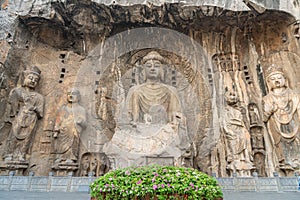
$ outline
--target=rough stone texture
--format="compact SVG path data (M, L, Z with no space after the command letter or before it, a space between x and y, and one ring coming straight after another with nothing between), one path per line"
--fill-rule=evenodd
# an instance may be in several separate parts
M70 171L81 177L88 174L103 175L109 168L149 163L173 164L183 166L191 166L220 177L232 176L236 173L240 176L248 176L255 170L262 176L273 176L273 171L278 171L282 176L291 175L299 170L299 166L283 169L274 156L273 142L264 123L262 99L269 92L266 86L266 81L264 73L271 64L282 66L288 81L288 87L295 91L299 91L300 63L300 9L298 0L289 1L283 0L229 1L222 0L200 1L119 1L78 1L74 0L58 1L41 0L31 1L20 1L2 0L0 14L0 90L0 112L5 113L8 95L11 90L21 85L20 75L27 65L37 65L42 71L41 79L36 89L45 99L44 117L38 122L34 139L27 155L28 167L19 174L27 174L32 171L39 175L46 175L50 172L57 154L53 149L53 132L58 109L67 103L66 95L69 88L76 87L80 90L81 96L80 104L87 111L87 125L80 135L79 153L77 165L67 164L57 171L57 175L67 175ZM185 127L186 137L163 151L158 149L146 151L131 159L129 155L130 149L116 156L112 153L107 156L104 148L121 129L125 130L129 123L121 121L127 116L126 103L130 89L134 85L143 84L142 59L150 50L155 50L165 58L163 83L175 87L183 111L177 117L181 119L177 127ZM5 151L10 128L9 124L5 123L5 114L0 119L1 124L0 137L0 154ZM237 130L246 130L249 137L238 144L230 145L229 142L236 142ZM236 105L225 101L225 92L232 92L240 99ZM1 174L7 174L14 166L10 166L3 160L0 164ZM131 141L136 135L124 138L137 146L143 135L138 133L139 138ZM182 152L174 154L178 142L183 141L188 148L181 148ZM245 165L244 160L248 153L251 164L255 165L255 169ZM158 137L149 138L147 142L155 143L151 147L162 148L155 141ZM227 106L238 111L225 115ZM147 134L152 134L151 120L144 120L151 125ZM230 156L230 148L235 148L236 155ZM160 141L168 141L161 134ZM223 116L229 116L226 124ZM58 182L56 189L61 190ZM289 98L283 95L282 99ZM298 132L296 140L300 137Z

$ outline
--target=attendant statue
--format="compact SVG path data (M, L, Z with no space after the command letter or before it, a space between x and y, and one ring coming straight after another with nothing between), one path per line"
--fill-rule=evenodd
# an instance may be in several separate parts
M26 69L23 73L23 79L21 87L17 87L11 90L7 100L6 113L5 122L11 124L11 128L8 139L7 144L7 148L4 156L6 161L26 161L26 156L33 142L37 126L38 119L42 118L44 111L44 97L40 94L35 91L36 86L37 86L40 79L41 71L35 66Z
M66 164L77 163L78 157L79 147L80 135L86 126L86 112L84 108L79 104L80 98L80 91L76 89L72 89L67 92L67 104L61 107L56 117L53 136L54 140L54 147L53 152L56 156L55 164Z
M230 174L236 173L240 176L251 176L251 172L254 168L253 161L251 144L250 135L244 123L243 116L240 109L238 102L238 98L235 92L227 91L225 94L226 105L225 108L225 114L224 118L223 127L225 134L226 141L227 147L227 169L232 173Z
M274 158L276 165L276 167L282 170L287 173L296 169L299 169L300 149L299 133L300 107L300 101L299 94L293 90L289 88L288 83L282 68L274 65L271 65L267 70L265 74L266 79L269 92L263 99L263 104L264 120L267 124L268 129L273 145Z

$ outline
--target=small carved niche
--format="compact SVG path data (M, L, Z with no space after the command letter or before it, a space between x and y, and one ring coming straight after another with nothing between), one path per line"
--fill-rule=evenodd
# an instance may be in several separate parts
M59 79L59 83L62 83L65 77L66 69L67 68L62 67L61 70Z
M172 69L171 74L171 82L172 86L176 87L176 83L177 85L176 80L176 73L175 69Z
M212 71L209 67L208 69L207 67L208 79L210 86L213 86L213 78Z
M244 74L245 78L247 84L250 85L254 82L253 81L250 73L249 70L248 66L244 66L243 69Z
M101 176L108 172L110 168L110 162L106 154L102 153L88 153L90 152L83 154L81 158L80 169L80 176L90 176L88 175L97 176L95 177Z
M229 72L236 71L240 70L239 63L239 58L237 54L233 53L223 53L219 54L215 54L212 58L215 65L220 72Z

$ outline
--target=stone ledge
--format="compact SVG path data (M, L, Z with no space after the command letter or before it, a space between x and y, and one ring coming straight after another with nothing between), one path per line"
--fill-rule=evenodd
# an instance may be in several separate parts
M67 192L89 192L89 185L97 178L93 177L84 177L62 176L52 176L52 172L48 177L46 176L14 176L11 172L10 176L0 176L0 191L23 191L46 192L56 191Z
M14 177L12 173L10 176L0 176L0 191L23 191L46 192L56 191L67 192L89 192L89 186L97 177L84 177L62 176L52 176L52 173L48 177L36 176L15 176ZM300 192L300 177L278 177L264 178L252 177L244 178L240 177L228 178L217 178L218 181L223 191L229 192L232 191L268 192Z
M300 176L290 177L280 177L276 176L278 177L250 177L244 178L240 177L226 178L217 178L218 181L223 191L238 191L259 192L300 192Z

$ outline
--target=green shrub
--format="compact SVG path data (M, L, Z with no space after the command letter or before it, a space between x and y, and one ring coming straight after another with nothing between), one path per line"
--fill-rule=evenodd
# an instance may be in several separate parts
M169 199L191 199L193 200L198 199L209 200L222 199L223 194L215 179L203 173L191 168L184 168L169 166L154 166L133 167L112 171L97 179L90 185L92 199L103 200L111 200L122 199L126 200L137 199L156 199L160 200Z

